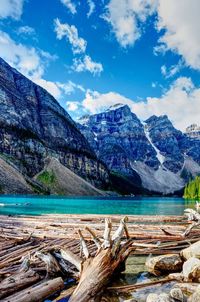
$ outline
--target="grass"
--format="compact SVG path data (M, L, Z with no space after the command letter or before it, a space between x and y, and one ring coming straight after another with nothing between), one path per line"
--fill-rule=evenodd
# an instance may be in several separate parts
M53 171L46 171L42 172L42 173L38 175L37 180L46 185L51 185L55 183L56 179L56 177Z

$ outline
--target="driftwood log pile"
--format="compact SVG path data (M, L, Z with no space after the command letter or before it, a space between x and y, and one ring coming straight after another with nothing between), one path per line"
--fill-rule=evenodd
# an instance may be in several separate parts
M107 215L65 215L25 216L0 216L0 301L27 301L42 301L50 296L57 301L62 297L70 296L70 302L79 302L100 301L105 289L115 290L110 282L114 276L124 269L124 263L128 255L151 255L177 254L183 249L196 242L200 239L200 230L197 223L198 218L190 213L189 222L183 216L135 216L123 217L119 215L112 215L112 222ZM66 286L66 281L75 280L73 287Z

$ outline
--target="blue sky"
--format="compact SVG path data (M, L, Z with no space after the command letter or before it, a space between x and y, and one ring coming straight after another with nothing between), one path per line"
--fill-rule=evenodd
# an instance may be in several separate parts
M196 0L109 0L105 1L101 0L0 0L0 56L32 80L52 93L64 108L76 119L83 114L99 112L116 103L126 103L143 120L153 114L167 114L177 128L182 129L192 123L199 123L200 113L200 83L199 79L200 63L200 23L198 15L200 8L200 2Z

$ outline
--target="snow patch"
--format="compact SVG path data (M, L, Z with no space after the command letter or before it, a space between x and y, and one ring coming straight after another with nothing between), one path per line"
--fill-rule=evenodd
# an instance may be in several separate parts
M145 122L142 122L143 126L144 126L144 130L146 137L147 138L149 142L152 146L156 152L156 156L161 165L163 165L164 161L165 161L165 157L161 154L160 150L155 146L151 139L149 131L148 126Z

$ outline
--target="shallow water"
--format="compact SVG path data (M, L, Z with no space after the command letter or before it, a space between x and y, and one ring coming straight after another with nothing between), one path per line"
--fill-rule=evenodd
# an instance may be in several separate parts
M181 198L151 197L144 197L140 198L136 197L128 198L93 198L95 197L87 198L62 197L52 196L8 196L2 195L0 198L0 214L17 214L19 215L24 214L28 215L55 214L106 214L121 214L144 215L182 215L185 207L191 206L188 202Z

